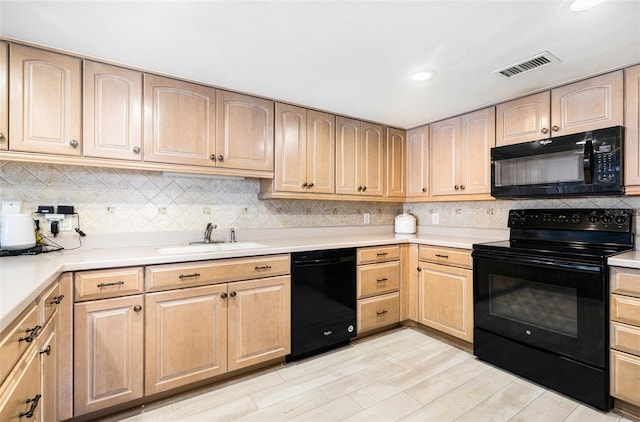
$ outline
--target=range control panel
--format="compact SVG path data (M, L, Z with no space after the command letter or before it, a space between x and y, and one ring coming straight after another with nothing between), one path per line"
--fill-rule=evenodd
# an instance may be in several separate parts
M633 209L527 209L525 210L510 210L508 224L509 228L532 229L586 230L622 232L631 232Z

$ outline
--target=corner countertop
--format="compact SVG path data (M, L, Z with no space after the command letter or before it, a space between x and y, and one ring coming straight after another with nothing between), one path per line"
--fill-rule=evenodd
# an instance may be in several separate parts
M80 248L29 256L0 257L0 332L14 319L63 272L143 265L148 265L287 253L302 251L410 243L467 249L471 249L473 244L507 238L509 233L504 230L452 228L419 229L418 234L412 235L393 234L393 226L325 228L238 231L238 242L250 240L259 243L265 247L217 252L168 254L160 254L157 248L185 245L202 235L192 232L175 232L95 235Z
M640 269L640 250L635 250L627 252L608 258L608 262L609 266L614 266L630 268Z

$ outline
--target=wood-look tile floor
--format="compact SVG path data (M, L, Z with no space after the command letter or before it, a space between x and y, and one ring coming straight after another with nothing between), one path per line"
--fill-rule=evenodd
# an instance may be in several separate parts
M632 421L612 412L603 413L478 360L472 355L408 327L359 341L349 346L308 359L269 369L176 399L169 400L115 416L107 420L132 422L151 421L382 421L509 421L628 422Z

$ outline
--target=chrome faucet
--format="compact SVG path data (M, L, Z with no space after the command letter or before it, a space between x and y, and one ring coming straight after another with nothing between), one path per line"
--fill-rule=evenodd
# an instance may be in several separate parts
M210 222L209 222L206 227L204 233L204 243L209 244L207 243L211 243L211 234L213 230L217 228L217 225L215 225Z
M230 241L231 243L235 243L236 241L236 237L235 228L231 228L230 230L231 234L230 237Z

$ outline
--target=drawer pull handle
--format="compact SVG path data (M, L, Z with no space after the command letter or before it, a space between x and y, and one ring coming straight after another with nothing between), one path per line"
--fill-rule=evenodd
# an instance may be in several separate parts
M39 353L40 355L45 354L48 356L50 356L51 350L51 345L48 345L46 349L41 350Z
M379 316L383 315L389 312L387 310L383 310L382 311L378 311L377 310L376 315Z
M448 259L449 257L448 255L436 254L434 255L439 258L443 258Z
M273 268L269 265L264 265L266 266L257 266L255 267L255 271L265 270L269 270Z
M61 303L61 302L64 297L64 295L60 295L53 298L52 299L50 303L51 305L56 304L56 305Z
M184 279L191 278L195 278L200 276L200 274L198 273L194 273L192 274L181 274L179 277L179 279L183 280Z
M379 257L383 257L388 255L388 253L387 252L384 252L380 253L375 254Z
M30 343L38 336L40 331L42 327L39 325L37 325L33 328L28 329L24 330L29 334L27 337L20 337L18 342L25 341L28 343Z
M381 278L377 279L378 284L379 283L382 283L388 281L388 278L384 277L385 278Z
M37 394L33 399L27 399L26 402L27 404L31 403L31 407L30 407L29 411L19 413L19 418L25 417L28 418L32 418L37 407L40 399L41 399L41 394Z
M120 280L120 281L108 283L101 283L96 286L99 288L114 286L123 285L126 283L124 281Z

